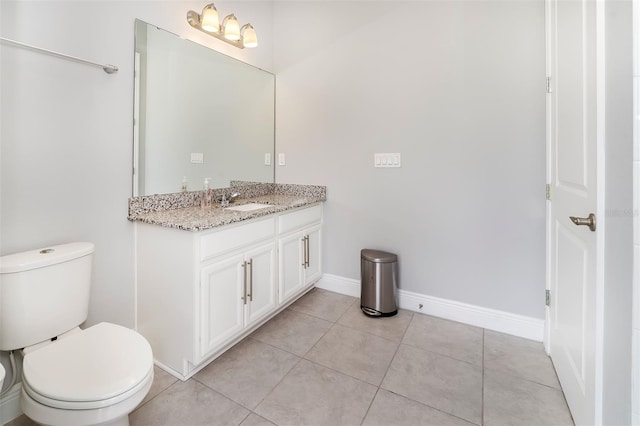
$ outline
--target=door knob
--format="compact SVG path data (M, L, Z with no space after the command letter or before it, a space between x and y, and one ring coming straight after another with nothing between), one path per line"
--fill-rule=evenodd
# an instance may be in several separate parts
M585 225L583 226L588 226L591 231L595 231L596 229L596 219L595 214L591 213L587 218L582 218L578 217L570 216L570 218L573 223L578 226Z

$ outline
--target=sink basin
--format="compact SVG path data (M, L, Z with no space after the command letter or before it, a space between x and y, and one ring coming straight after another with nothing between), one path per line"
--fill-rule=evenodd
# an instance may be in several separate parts
M246 203L248 204L238 205L239 206L226 207L225 210L239 211L244 212L256 210L273 206L269 204L255 203Z

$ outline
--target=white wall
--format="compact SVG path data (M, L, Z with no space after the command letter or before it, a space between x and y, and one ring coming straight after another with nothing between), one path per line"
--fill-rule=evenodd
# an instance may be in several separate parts
M1 36L67 54L119 66L119 72L110 76L99 69L0 43L1 70L0 251L2 255L39 247L73 241L93 241L96 247L88 324L109 320L132 328L134 320L133 225L127 221L127 198L131 196L134 20L138 18L268 70L272 70L272 4L267 1L216 2L220 14L235 12L241 23L252 22L258 33L261 48L240 50L190 28L186 20L187 10L200 10L207 2L185 1L0 1ZM0 358L6 367L6 356Z
M325 209L324 268L327 273L359 280L359 253L362 248L384 249L399 254L401 289L541 319L544 315L545 263L545 183L544 4L542 0L522 1L327 2L323 1L275 2L274 64L277 80L276 150L286 153L287 165L275 168L277 182L327 185L328 200ZM373 169L373 152L401 152L401 169Z

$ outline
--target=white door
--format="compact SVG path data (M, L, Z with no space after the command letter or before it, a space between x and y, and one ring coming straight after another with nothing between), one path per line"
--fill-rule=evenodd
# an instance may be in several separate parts
M597 84L596 41L596 0L547 0L547 71L551 77L550 92L547 96L548 144L548 171L550 186L550 199L547 212L548 244L548 285L550 292L547 345L574 420L577 425L598 423L597 407L600 399L597 380L597 323L596 260L597 256L596 233L587 226L574 224L570 217L583 218L577 222L587 224L589 215L596 213L597 201L596 159L597 129L596 88Z

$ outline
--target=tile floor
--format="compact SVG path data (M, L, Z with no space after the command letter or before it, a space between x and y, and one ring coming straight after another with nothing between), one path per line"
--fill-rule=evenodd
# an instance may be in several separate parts
M186 382L179 381L157 368L154 385L143 403L130 417L131 426L150 425L431 425L573 425L572 420L554 370L540 343L407 311L390 318L368 318L360 312L358 299L319 289L314 289ZM8 424L12 426L33 424L23 416Z

